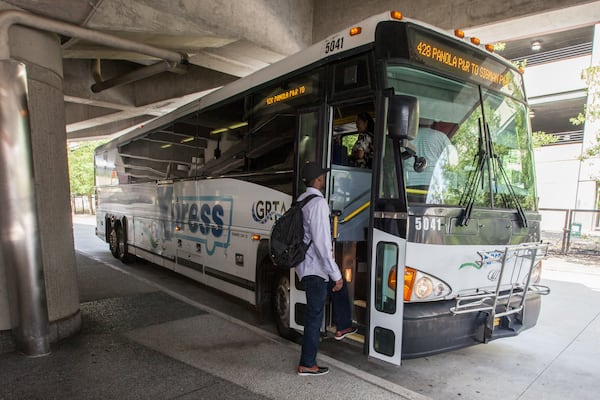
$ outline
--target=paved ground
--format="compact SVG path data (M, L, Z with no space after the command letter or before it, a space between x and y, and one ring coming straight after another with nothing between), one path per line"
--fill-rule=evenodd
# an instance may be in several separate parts
M321 361L332 367L332 372L324 377L304 379L292 373L300 351L296 344L279 340L270 321L261 321L245 306L168 271L142 263L124 266L113 259L103 243L93 236L93 222L79 219L75 229L84 328L80 335L53 346L51 356L30 360L16 353L0 355L0 399L162 399L225 398L229 399L340 398L417 398L424 396L436 399L597 399L600 387L597 377L600 369L600 264L595 257L566 258L552 257L545 261L543 282L552 288L552 295L545 297L538 326L515 337L436 356L404 361L400 368L369 362L358 348L333 341L322 342Z
M349 398L426 400L426 397L325 355L319 359L321 363L331 367L330 374L320 377L299 377L295 372L299 356L299 345L282 339L271 333L190 300L182 301L176 293L167 294L150 281L140 280L128 272L115 269L98 257L78 251L77 256L79 286L81 291L82 331L78 335L51 346L52 354L38 358L28 358L16 352L0 354L0 400L25 399L176 399L345 399ZM76 238L79 246L84 242L91 238Z

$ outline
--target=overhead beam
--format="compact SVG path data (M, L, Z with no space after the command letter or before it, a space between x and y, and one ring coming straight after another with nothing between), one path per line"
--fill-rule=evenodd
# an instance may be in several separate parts
M65 96L65 101L75 103L81 103L92 106L117 109L121 111L101 116L72 123L66 126L69 141L80 140L88 137L96 139L115 134L123 130L142 123L159 116L163 115L200 98L209 93L214 89L190 94L175 99L171 99L150 104L145 106L135 107L109 102L101 101L90 99L84 99L72 96Z
M600 0L586 4L576 5L571 7L543 12L537 14L520 17L464 29L466 35L479 37L483 42L496 42L516 40L542 34L562 31L582 26L588 26L596 24L600 19Z

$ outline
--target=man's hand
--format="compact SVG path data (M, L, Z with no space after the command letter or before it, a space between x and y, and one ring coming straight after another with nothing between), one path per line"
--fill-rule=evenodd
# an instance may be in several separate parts
M335 280L335 285L332 289L333 292L336 292L342 289L343 283L343 278L340 279L336 281Z

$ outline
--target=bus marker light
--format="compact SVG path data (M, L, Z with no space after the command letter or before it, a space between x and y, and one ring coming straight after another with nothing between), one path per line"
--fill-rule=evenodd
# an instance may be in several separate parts
M391 11L390 14L391 18L394 19L398 20L402 20L403 16L401 12L399 11Z
M175 227L175 231L181 231L181 227L178 225L176 226Z
M253 234L252 236L252 240L255 241L259 241L261 238L262 237L258 234Z
M362 28L360 27L352 27L349 31L350 36L354 36L362 33Z
M481 42L479 38L475 37L471 37L470 39L471 43L475 44L476 45L480 45Z
M404 282L404 301L410 301L412 294L414 284L417 271L414 269L409 267L405 267Z
M387 283L389 288L395 291L397 286L397 266L394 265L389 272L388 277Z
M345 280L347 283L351 283L352 281L352 268L345 268L344 271L344 276Z
M236 253L235 256L235 262L237 266L244 266L244 255L240 253Z
M455 29L454 31L454 35L459 38L463 39L465 36L465 35L464 31L463 31L459 29Z
M495 50L494 45L490 44L486 44L485 47L487 51L488 49L488 51L493 53Z

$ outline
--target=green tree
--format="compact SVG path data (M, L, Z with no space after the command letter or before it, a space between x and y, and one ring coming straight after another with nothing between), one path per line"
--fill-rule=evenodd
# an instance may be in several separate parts
M532 133L532 139L533 147L535 148L555 143L559 140L559 137L555 135L546 133L543 131L536 131Z
M584 106L584 110L575 117L571 118L570 122L574 125L578 126L583 125L586 121L593 122L600 120L600 66L592 66L582 70L581 78L587 83L588 105ZM595 137L595 144L586 149L581 158L584 159L596 157L600 157L600 132L596 132Z
M107 141L91 141L89 142L83 142L75 144L69 147L68 155L69 171L71 194L79 196L92 195L94 192L94 149Z

